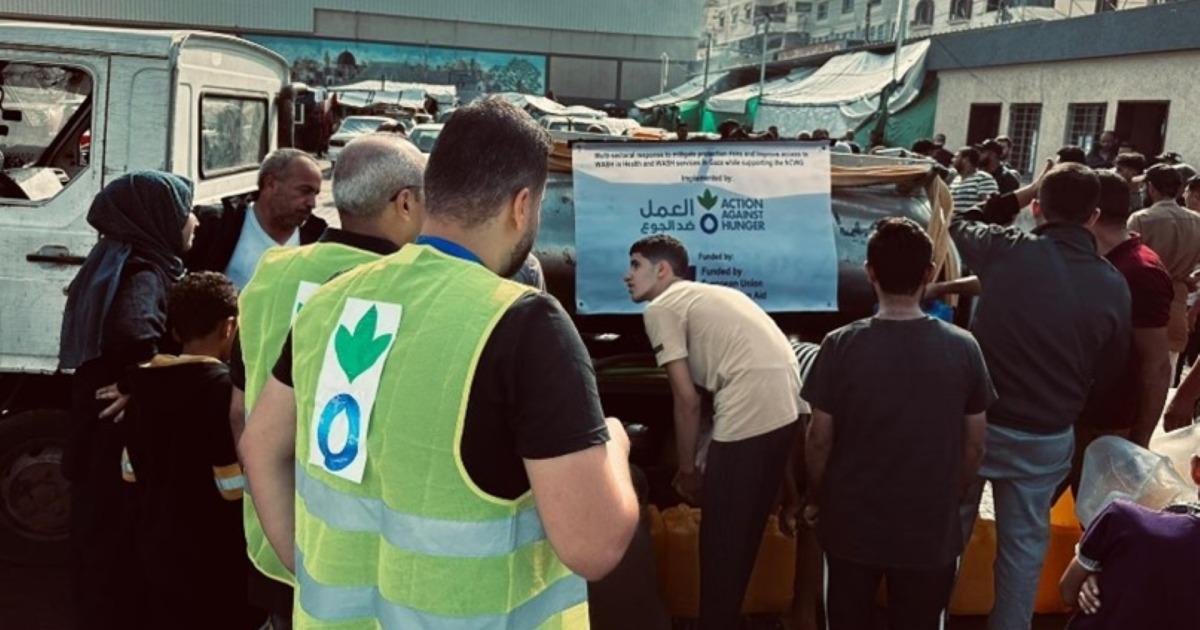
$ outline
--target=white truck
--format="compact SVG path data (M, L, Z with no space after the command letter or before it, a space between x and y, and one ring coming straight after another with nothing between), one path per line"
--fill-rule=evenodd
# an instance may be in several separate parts
M157 168L186 176L195 183L195 204L241 202L256 189L257 169L265 155L281 143L290 144L294 88L285 59L266 49L233 36L185 30L141 30L0 21L0 214L0 561L59 563L65 556L69 503L60 468L69 401L68 377L58 370L58 348L66 290L98 236L85 220L92 198L112 179L128 171Z

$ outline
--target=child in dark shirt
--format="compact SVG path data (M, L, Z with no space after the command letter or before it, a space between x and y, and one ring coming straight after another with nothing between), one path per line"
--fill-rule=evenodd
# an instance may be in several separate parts
M150 591L144 599L147 622L182 628L252 628L258 625L246 602L247 559L243 535L241 510L243 479L228 419L232 386L227 365L237 316L237 291L231 282L220 273L205 272L188 274L171 291L167 302L169 328L183 347L180 355L157 354L151 361L131 370L122 381L121 390L132 395L126 415L129 435L123 475L135 485L137 498L136 559Z
M912 630L941 628L964 543L958 509L964 489L974 484L983 454L987 409L996 397L980 348L970 334L921 311L922 292L934 272L931 241L920 226L908 219L892 218L879 221L868 241L866 269L880 303L877 314L827 334L801 391L814 410L804 443L810 484L803 520L815 528L826 558L825 603L829 630L855 630L872 626L873 607L879 586L886 576L890 627ZM873 515L904 515L884 520Z

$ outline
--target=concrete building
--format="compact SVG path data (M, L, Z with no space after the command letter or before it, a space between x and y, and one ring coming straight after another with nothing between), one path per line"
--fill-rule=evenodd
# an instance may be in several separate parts
M498 83L539 93L552 90L560 99L583 103L626 102L659 92L665 75L669 88L684 81L702 29L703 0L611 0L601 3L578 0L409 0L403 3L384 0L265 0L250 2L194 2L154 0L5 0L0 6L0 18L58 21L140 27L183 27L234 33L259 42L281 42L289 62L327 78L335 73L317 72L322 65L348 68L341 53L350 51L365 78L378 79L374 71L387 72L389 81L447 77L470 85ZM368 47L376 65L369 72L354 51Z
M1027 177L1062 145L1075 144L1087 149L1103 130L1113 130L1146 156L1175 150L1193 163L1200 162L1200 82L1193 80L1200 65L1200 38L1194 28L1200 21L1200 2L1194 0L1132 10L1107 12L1070 20L1031 23L937 36L931 47L927 67L939 80L935 127L953 148L1004 133L1014 139L1013 165Z
M1045 21L1084 16L1102 12L1140 8L1171 1L1169 0L909 0L909 36L916 37L1029 21Z
M790 2L775 0L708 0L705 5L704 32L701 37L698 58L702 60L707 52L707 38L711 38L713 62L717 68L751 64L760 58L764 23L769 22L767 50L772 60L814 47L830 50L893 38L899 0L829 0Z

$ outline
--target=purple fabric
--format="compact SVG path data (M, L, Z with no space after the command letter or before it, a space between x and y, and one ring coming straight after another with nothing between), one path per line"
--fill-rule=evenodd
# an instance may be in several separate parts
M1112 503L1092 523L1080 544L1079 555L1085 559L1099 563L1100 610L1094 615L1075 614L1067 628L1072 630L1152 628L1158 630L1194 630L1200 627L1200 517L1153 511L1132 503L1118 500Z

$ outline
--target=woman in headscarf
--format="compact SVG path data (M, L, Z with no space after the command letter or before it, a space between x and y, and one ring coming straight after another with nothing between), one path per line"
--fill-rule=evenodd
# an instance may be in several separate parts
M181 255L188 249L197 220L191 212L193 189L190 180L166 172L145 171L126 174L110 182L93 201L86 218L101 236L70 286L61 335L60 368L76 370L72 386L72 422L63 469L71 484L71 533L74 562L75 612L79 628L137 627L136 610L127 603L137 596L134 577L123 570L134 563L128 557L132 518L128 496L121 479L122 426L112 418L101 416L108 402L102 399L127 369L155 356L166 331L166 297L170 288L185 273Z

